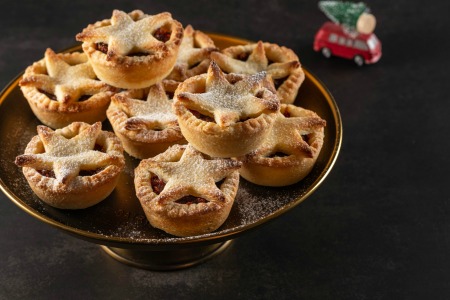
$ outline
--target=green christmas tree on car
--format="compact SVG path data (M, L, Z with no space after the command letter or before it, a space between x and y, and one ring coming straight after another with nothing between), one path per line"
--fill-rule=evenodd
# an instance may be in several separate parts
M319 1L319 9L331 20L324 23L315 36L314 44L313 48L327 58L332 56L337 56L352 60L359 66L376 63L381 57L381 43L373 32L376 25L376 18L370 13L370 9L365 3L361 2L327 1Z

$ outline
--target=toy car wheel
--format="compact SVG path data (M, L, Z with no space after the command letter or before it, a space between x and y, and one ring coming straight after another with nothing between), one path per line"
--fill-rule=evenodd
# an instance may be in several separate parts
M359 56L361 55L356 55L353 60L357 66L362 66L364 65L364 61L363 57Z
M331 52L329 48L325 47L321 49L321 51L322 55L326 58L330 58L331 56Z

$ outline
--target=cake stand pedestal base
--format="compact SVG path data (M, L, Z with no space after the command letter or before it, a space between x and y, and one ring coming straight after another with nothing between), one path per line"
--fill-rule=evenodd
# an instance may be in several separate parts
M117 248L115 247L100 246L105 252L115 259L122 263L130 265L134 267L145 269L161 271L168 271L186 268L194 266L204 262L223 252L231 244L232 240L229 240L222 243L218 243L199 247L192 247L176 250L141 250Z

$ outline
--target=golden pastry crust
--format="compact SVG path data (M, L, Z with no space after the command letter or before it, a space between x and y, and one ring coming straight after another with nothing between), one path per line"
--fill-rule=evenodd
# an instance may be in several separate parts
M117 94L112 97L111 104L107 111L107 115L116 135L120 138L126 152L131 155L137 158L142 159L154 156L165 151L169 146L186 143L177 121L177 117L173 114L171 108L172 102L166 92L173 93L174 91L167 91L161 82L149 88L145 89L128 90Z
M176 63L172 71L164 80L165 86L169 85L176 88L183 81L193 76L202 74L206 72L210 63L210 54L214 51L218 51L212 39L202 31L196 30L190 25L185 27L183 39L179 49Z
M138 9L128 14L122 11L114 10L111 19L99 21L86 27L82 32L76 35L76 39L83 42L82 46L83 51L87 54L97 76L103 81L116 87L128 89L136 89L148 87L160 81L170 73L176 61L179 48L183 35L183 29L181 24L172 18L170 13L166 12L155 15L147 15Z
M254 74L258 72L265 71L272 77L276 88L278 97L281 103L292 104L295 100L299 89L305 78L298 56L290 49L276 44L275 44L260 41L252 44L233 46L225 49L220 52L211 53L211 59L215 60L220 67L226 72L231 73Z
M80 121L92 124L98 121L103 121L106 117L106 110L109 105L111 96L115 93L116 89L98 80L91 66L88 61L86 54L77 52L56 54L53 50L47 48L44 58L28 67L19 83L21 89L33 112L42 123L53 128L59 128L64 127L75 121Z
M176 145L171 147L165 152L153 158L143 160L135 170L135 186L137 196L151 225L173 235L180 236L191 236L209 233L219 228L228 217L236 195L239 183L239 170L241 163L235 160L209 157L196 150L190 145ZM162 182L162 186L152 184L154 180Z
M225 75L215 63L211 62L208 73L192 77L183 82L175 92L173 107L183 134L187 141L200 151L214 157L234 157L243 155L257 148L269 133L279 108L279 102L270 79L263 72L252 75L229 74Z
M269 136L259 148L238 159L243 162L243 166L240 171L241 176L247 180L259 185L270 186L284 186L296 183L305 177L311 170L315 163L323 145L325 120L321 119L317 114L312 111L291 105L282 104L280 111Z
M17 156L15 162L18 166L23 167L23 172L30 186L40 199L54 207L64 209L80 209L89 207L98 203L106 198L114 189L125 164L123 154L123 149L118 138L111 132L102 131L100 121L92 125L81 122L74 122L68 126L55 131L43 125L37 127L38 135L34 136L27 146L23 155Z

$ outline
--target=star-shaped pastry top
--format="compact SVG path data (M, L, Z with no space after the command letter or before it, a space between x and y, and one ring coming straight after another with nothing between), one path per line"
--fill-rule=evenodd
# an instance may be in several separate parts
M286 117L283 113L279 112L269 135L261 147L254 152L263 155L269 155L277 152L281 152L290 155L294 155L302 157L313 157L315 149L304 140L302 136L305 136L325 126L326 121L317 116L308 115L295 117L293 116Z
M296 59L285 61L284 59L279 61L274 60L274 61L269 60L266 52L264 43L260 41L255 44L252 51L244 60L239 59L239 57L233 57L225 52L226 53L215 52L211 54L211 58L216 61L219 66L225 71L229 73L250 74L254 74L265 70L273 79L280 79L289 76L292 72L300 67L300 62ZM243 48L247 46L240 46Z
M177 145L176 147L186 147L179 161L172 162L166 161L147 160L149 170L166 183L164 188L158 196L154 200L161 204L169 202L174 202L182 197L191 195L196 197L200 197L212 202L223 202L225 199L223 192L216 186L216 183L240 168L242 163L236 160L220 158L206 159L203 154L190 145L184 146Z
M264 71L253 75L233 75L233 79L240 79L234 83L229 81L216 63L212 61L206 75L205 92L199 93L184 92L176 93L174 105L184 105L201 113L214 118L215 122L222 127L226 127L243 119L254 118L264 113L269 113L276 112L279 108L279 101L273 90L273 88Z
M162 84L159 83L149 88L146 101L135 99L126 95L127 92L116 94L112 99L113 103L117 105L126 112L129 117L124 125L127 130L154 129L160 130L169 127L177 126L177 117L172 111L172 102L167 95Z
M57 101L63 103L69 103L76 102L82 95L94 95L101 92L109 91L113 91L114 88L96 79L97 78L92 67L88 61L87 57L84 53L56 54L52 49L47 49L44 57L46 72L40 73L26 73L20 82L20 86L33 86L47 93L55 95ZM66 61L65 58L71 55L80 56L75 59L80 63L73 64Z
M212 40L207 35L200 31L194 30L192 26L188 25L184 30L184 35L179 50L176 63L172 72L167 78L179 81L180 82L188 78L206 72L209 62L210 53L217 50ZM206 62L206 66L200 65L202 62Z
M124 56L133 53L146 53L151 54L156 48L165 48L165 43L154 37L153 34L156 30L173 21L170 13L166 12L155 15L145 15L140 11L135 11L128 14L119 10L114 10L110 21L110 25L98 27L89 26L76 36L77 41L100 43L104 43L108 44L107 60L117 56ZM131 17L135 14L144 16L136 20Z
M80 170L95 170L100 169L120 160L121 157L94 150L97 138L101 131L101 123L97 122L80 130L78 134L71 138L67 138L58 131L54 131L48 127L41 125L37 127L37 131L45 149L45 153L33 154L24 154L17 157L15 163L22 167L30 167L39 170L46 170L51 171L53 170L56 180L66 185L79 175Z
M214 45L213 41L206 36L200 31L195 31L191 25L188 25L184 30L184 34L182 42L180 46L179 54L177 58L177 64L181 64L192 65L201 61L205 59L209 58L209 54L213 51L218 49ZM198 46L195 44L198 43Z

